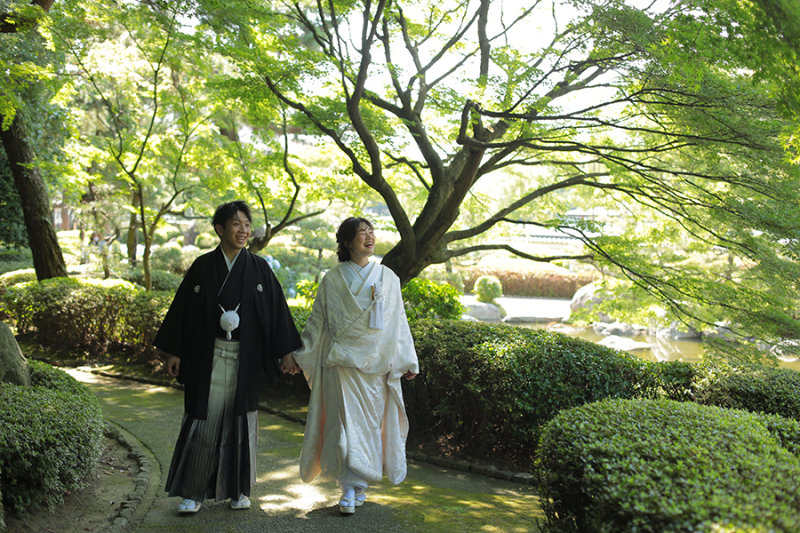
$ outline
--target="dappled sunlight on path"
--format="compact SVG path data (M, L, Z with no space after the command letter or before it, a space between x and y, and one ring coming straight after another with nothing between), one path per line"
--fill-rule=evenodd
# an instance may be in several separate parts
M228 502L205 501L199 513L192 515L179 515L174 511L179 499L168 498L163 489L164 478L169 466L183 413L183 393L177 389L106 377L71 368L69 373L89 387L100 399L106 418L123 429L151 456L152 469L148 496L141 502L127 530L139 533L248 531L291 533L340 533L374 531L384 533L460 533L468 531L523 533L536 532L535 518L542 515L533 487L460 472L450 471L424 463L409 462L409 475L404 483L394 486L385 481L370 486L366 503L353 516L342 516L338 509L338 488L331 482L302 483L300 479L298 461L302 442L303 426L263 411L259 413L257 481L251 494L252 508L245 511L230 510Z

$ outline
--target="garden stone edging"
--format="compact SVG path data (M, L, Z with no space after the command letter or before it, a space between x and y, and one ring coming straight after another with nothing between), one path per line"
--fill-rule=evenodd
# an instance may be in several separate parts
M134 490L127 495L127 499L121 502L116 516L112 519L110 524L99 529L97 533L122 533L130 524L130 520L144 499L150 484L150 463L146 455L129 442L115 425L107 422L104 434L108 438L116 440L122 447L128 450L128 458L135 460L138 466L138 471L134 478Z
M496 466L448 459L419 452L406 452L407 459L430 464L451 470L462 471L497 479L528 485L534 484L535 479L533 474L525 472L514 472L507 470L500 470ZM123 379L162 386L169 386L183 391L183 386L177 383L165 384L156 380L113 373L97 370L89 370L93 373L118 379ZM295 422L305 425L306 420L270 407L265 404L259 404L259 410L278 416L288 421ZM110 531L102 533L114 533Z

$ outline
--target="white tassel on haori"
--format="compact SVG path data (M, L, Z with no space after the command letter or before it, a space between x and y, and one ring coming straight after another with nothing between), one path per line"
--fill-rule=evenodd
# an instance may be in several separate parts
M381 282L376 282L373 288L373 295L374 305L370 315L369 327L372 329L382 329L384 321L384 304L385 296L381 290Z
M226 330L226 336L227 340L231 340L231 332L239 326L240 318L237 312L239 307L239 305L233 310L226 311L220 304L220 307L223 312L220 318L220 325L225 332Z

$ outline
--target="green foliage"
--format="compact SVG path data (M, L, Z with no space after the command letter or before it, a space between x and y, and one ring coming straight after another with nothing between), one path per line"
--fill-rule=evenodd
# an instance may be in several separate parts
M32 251L28 248L18 248L14 249L10 249L0 250L0 264L24 262L32 263Z
M178 288L183 279L183 275L163 270L151 270L151 278L152 290L157 291L170 291L174 293ZM120 276L121 278L136 284L144 288L144 272L140 269L123 271Z
M660 391L660 395L668 399L678 401L692 401L695 396L696 380L698 373L698 367L696 364L682 361L666 361L658 363L655 367Z
M503 448L520 452L532 452L536 447L540 428L562 410L610 397L628 398L657 396L662 388L655 363L648 363L631 355L611 350L590 342L547 331L493 324L447 320L418 320L410 324L423 373L408 385L406 398L412 431L425 431L450 438L471 452L482 453Z
M503 290L501 282L497 277L489 275L485 275L478 278L473 289L477 296L477 301L485 303L492 303L498 297L503 296Z
M0 226L0 242L9 247L28 247L27 231L25 227L21 201L17 192L4 150L0 155L0 217L4 222Z
M545 531L585 533L620 531L759 531L794 532L800 528L800 497L797 492L796 481L800 475L800 459L782 447L757 416L749 413L666 400L614 400L593 403L563 412L544 428L537 457L539 490L547 520Z
M298 331L302 333L306 326L307 320L311 313L312 309L312 305L310 302L300 303L296 302L289 306L293 320Z
M446 264L445 266L439 265L430 266L423 271L418 278L430 280L439 283L447 283L457 290L461 294L465 294L464 272L451 268L451 266ZM473 287L471 282L470 289Z
M778 415L800 422L800 372L788 369L763 366L737 365L715 362L700 366L697 370L695 401L702 404Z
M0 485L5 508L21 515L30 508L50 509L63 502L64 494L82 489L87 484L87 477L93 472L101 452L104 421L98 400L94 395L68 374L39 362L30 361L32 387L26 387L0 383Z
M2 274L0 274L0 293L2 293L7 287L21 283L33 281L37 280L36 271L32 268L26 268L26 269L10 271Z
M316 298L319 284L309 280L302 280L297 283L297 297L303 299L307 302L313 302Z
M184 274L187 268L183 250L181 246L175 243L168 243L161 246L154 248L151 254L151 266L153 270L161 270L170 272L176 274Z
M467 311L460 300L461 294L450 285L437 283L426 279L415 278L402 287L402 292L407 318L413 320L424 318L458 319Z
M317 251L308 248L277 245L273 244L261 251L260 255L268 255L280 263L281 268L273 271L281 283L285 291L299 282L305 280L315 280L322 272L335 266L337 262L330 254L326 254L320 259Z
M146 291L131 283L121 280L103 280L59 278L35 282L23 283L9 287L3 297L4 312L14 320L18 333L22 335L33 335L41 344L60 350L70 350L80 353L84 351L97 355L106 353L112 348L126 353L128 357L149 360L157 357L151 342L175 293L164 291Z
M0 252L0 274L29 269L33 270L33 262L30 250L28 249L19 249L21 250L7 251Z
M777 415L761 413L753 413L758 417L764 426L782 447L786 449L796 456L800 457L800 422Z
M201 233L196 237L195 241L195 245L199 248L203 250L209 250L215 248L219 243L219 238L216 234L208 233Z

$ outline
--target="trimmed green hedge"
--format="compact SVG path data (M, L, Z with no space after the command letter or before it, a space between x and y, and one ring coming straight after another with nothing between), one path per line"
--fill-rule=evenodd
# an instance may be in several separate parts
M6 314L13 318L19 335L32 334L45 345L62 350L86 351L96 356L107 353L110 348L126 351L132 359L150 360L157 357L151 343L175 293L166 291L147 291L131 283L117 279L107 280L64 278L57 278L36 282L23 283L11 286L2 297Z
M800 459L785 449L756 414L669 400L606 400L563 412L547 425L543 433L537 457L540 467L538 472L539 490L546 518L546 530L553 533L576 532L584 533L630 531L657 532L715 531L757 531L800 532L800 492L796 489L800 475Z
M425 318L459 319L467 310L460 300L460 293L450 285L421 278L415 278L408 282L402 289L402 293L406 314L409 321Z
M702 404L749 411L770 413L800 421L800 372L783 368L760 366L734 366L723 363L704 364L697 368L695 401Z
M451 438L469 452L480 453L501 448L532 452L536 447L541 427L562 410L606 398L655 397L663 386L658 365L587 341L548 331L484 323L447 320L421 320L410 323L422 371L418 377L407 384L405 395L412 432L422 431Z
M5 510L21 514L30 508L50 509L63 502L64 493L77 491L86 486L87 476L93 472L102 450L104 425L100 404L93 394L65 372L36 361L30 361L30 367L33 386L26 387L0 383L0 483Z
M175 293L179 287L183 279L183 275L176 274L166 270L153 269L151 272L151 283L153 291L168 291ZM140 268L123 272L120 276L121 278L136 284L144 288L144 271Z

